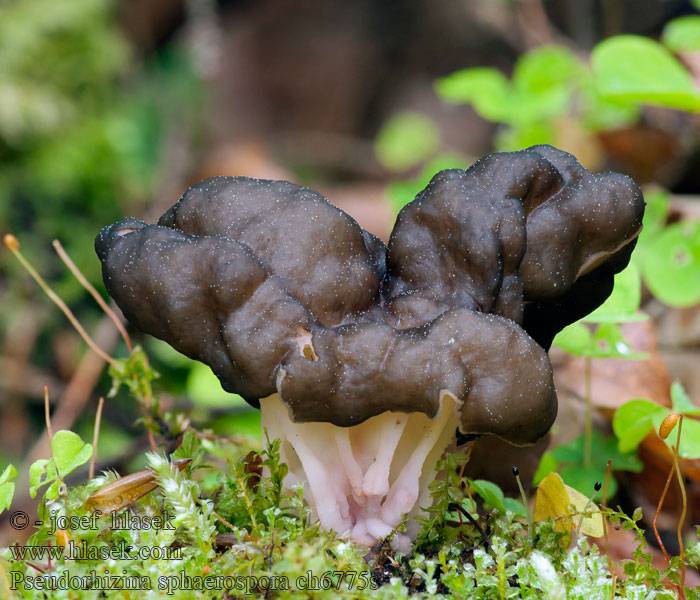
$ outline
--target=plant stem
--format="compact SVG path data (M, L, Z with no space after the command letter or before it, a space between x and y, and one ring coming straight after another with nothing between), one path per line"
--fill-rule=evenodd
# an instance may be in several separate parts
M682 500L682 509L677 530L677 535L679 546L679 550L681 561L681 571L680 594L681 598L685 598L684 588L686 571L684 546L683 541L682 530L687 511L687 498L685 486L682 474L680 468L679 453L683 415L681 414L679 418L677 440L676 446L672 450L674 468L681 492Z
M662 541L657 528L657 520L664 502L671 481L675 470L673 466L669 473L654 516L652 520L652 527L658 544L668 564L670 565L670 558Z
M611 476L611 459L608 459L602 488L602 509L601 514L603 522L604 540L604 552L607 558L608 566L611 573L613 573L613 564L609 551L609 546L608 529L606 516L607 512L607 497L608 487ZM613 598L615 586L613 577Z
M44 385L44 397L45 417L45 421L48 438L50 443L53 437L53 432L51 424L50 411L50 405L48 387L47 385Z
M593 426L593 418L592 414L593 410L592 402L591 381L591 357L585 357L585 399L586 403L585 424L584 453L583 462L586 467L591 465L592 446Z
M72 312L59 296L53 291L43 278L24 257L19 249L19 244L14 236L9 234L4 237L5 244L13 253L20 263L34 279L51 300L58 306L91 349L97 353L103 360L113 366L116 364L115 360L101 349L97 345L87 333Z
M104 402L104 397L100 397L99 399L94 426L93 437L93 453L90 460L89 479L93 479L97 452L102 411Z
M55 250L61 259L68 268L85 289L89 292L104 312L114 323L126 344L130 354L133 354L134 349L129 335L120 319L108 305L94 287L89 282L70 258L62 246L59 240L54 240L52 243Z

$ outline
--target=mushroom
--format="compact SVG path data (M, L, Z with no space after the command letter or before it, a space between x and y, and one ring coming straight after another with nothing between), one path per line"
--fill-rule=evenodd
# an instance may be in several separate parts
M236 177L213 177L194 186L152 226L130 217L103 229L95 240L107 290L136 327L165 341L184 354L209 365L227 391L237 393L262 411L262 421L271 438L280 438L282 458L288 465L287 488L300 483L322 526L368 545L389 535L407 514L411 518L429 503L428 483L435 477L435 463L459 431L464 434L491 434L517 445L533 444L551 428L558 407L547 350L556 332L600 305L612 290L613 275L626 266L640 230L644 204L640 190L630 178L617 174L591 175L573 156L546 145L486 156L467 170L442 170L399 215L387 246L315 191L286 182ZM405 550L418 529L409 518L406 533L397 535L393 545Z

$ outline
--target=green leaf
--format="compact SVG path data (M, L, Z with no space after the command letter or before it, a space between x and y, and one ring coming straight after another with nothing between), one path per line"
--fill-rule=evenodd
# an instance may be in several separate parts
M690 306L700 301L700 221L676 223L668 227L650 243L641 263L644 279L653 294L665 304L677 308Z
M603 437L599 432L594 430L592 434L591 453L590 460L593 465L604 471L610 458L612 470L623 470L637 472L641 471L643 465L634 452L620 452L616 437ZM585 458L585 435L581 435L565 445L559 446L552 450L552 454L559 463L571 466L580 466L584 464Z
M593 335L588 327L579 321L568 326L558 333L553 340L553 345L561 348L570 354L581 356L585 356L587 351L593 346Z
M573 355L592 358L608 358L643 359L648 356L644 353L633 352L627 344L623 337L619 326L615 323L601 323L593 333L583 322L579 321L567 327L554 337L553 344Z
M684 418L682 423L679 453L679 458L695 459L700 458L700 422L691 418ZM669 436L664 440L667 446L671 449L676 445L677 439L677 430L678 424ZM656 415L652 418L653 426L657 432L665 416L661 415ZM669 410L666 414L670 414Z
M618 447L621 453L628 452L636 448L639 444L653 428L653 418L658 415L662 419L671 412L666 408L645 399L633 399L618 408L613 419L613 430L618 439Z
M233 409L237 407L246 407L251 406L239 395L226 392L221 386L220 381L212 371L210 367L200 362L193 363L186 380L186 394L198 405L216 408L228 408Z
M457 154L445 153L432 158L421 170L417 178L392 183L388 188L387 192L392 205L397 213L407 204L414 200L417 194L425 188L436 173L443 170L450 169L466 169L469 165L468 161L462 156Z
M671 20L665 26L662 33L662 40L664 44L674 52L695 51L700 50L700 15L688 15Z
M583 128L591 132L597 132L617 129L634 123L639 119L640 113L639 105L635 102L617 98L604 98L595 84L595 80L590 72L583 73L579 82L580 88L581 115L580 120Z
M386 192L390 202L396 214L406 205L413 201L415 197L422 189L415 178L414 179L406 180L392 182L387 188Z
M671 384L671 395L673 410L674 412L692 415L696 415L700 414L700 407L696 406L691 400L681 383L676 381Z
M598 501L602 500L602 489L596 492L594 487L597 481L603 482L605 475L605 467L577 465L562 468L559 472L564 482L589 498L592 496L594 500ZM614 477L611 477L608 484L607 493L607 497L610 498L614 496L617 490L617 483Z
M541 122L536 122L520 123L501 128L496 134L494 143L497 151L514 151L534 145L543 144L553 144L556 139L556 130L552 122Z
M59 474L63 478L75 469L88 461L92 455L93 450L92 445L84 442L76 433L66 430L59 430L53 436L51 442L51 448L54 461Z
M446 77L436 81L435 88L438 95L448 102L472 104L477 113L484 118L496 122L506 121L512 108L512 92L510 84L506 77L497 69L490 67L478 67L458 71Z
M601 323L617 323L644 320L648 319L647 315L637 313L641 299L641 278L638 268L633 264L631 264L621 272L615 275L613 292L603 304L581 320L588 322Z
M554 87L563 85L577 79L583 70L583 66L573 52L564 46L554 45L537 47L525 53L519 57L514 66L512 81L516 89L523 93L533 94L548 93Z
M537 48L522 54L515 63L512 80L513 94L510 113L505 120L511 123L530 123L550 118L564 113L569 109L572 84L580 75L583 69L582 65L573 53L563 46L550 45Z
M513 498L505 497L503 500L506 509L514 513L516 517L524 519L529 519L529 512L523 503Z
M133 352L128 358L122 359L116 359L114 364L109 367L108 372L112 380L112 387L108 393L109 397L114 397L122 385L126 386L131 394L138 399L142 399L152 394L151 389L151 382L155 379L159 377L158 373L150 367L146 354L141 347L136 346Z
M15 483L10 480L14 479L17 475L17 471L15 467L10 464L5 469L0 477L0 512L10 508L14 493L15 487Z
M631 260L641 268L644 260L644 256L648 250L649 246L665 228L667 222L670 204L670 195L664 190L651 190L644 193L646 205L643 220L643 228L638 238L638 242Z
M8 482L0 484L0 512L10 508L14 494L15 488L15 482Z
M685 68L664 46L648 38L631 35L621 35L604 40L595 47L591 56L591 63L596 87L601 96L621 100L631 100L641 103L658 105L688 110L700 110L700 96Z
M172 453L171 460L185 459L189 458L195 460L199 458L201 454L201 443L200 439L190 427L185 432L183 436L182 442L178 448Z
M593 335L594 347L587 356L602 358L620 358L636 360L640 360L648 358L648 353L633 352L623 337L619 326L615 323L600 323Z
M262 436L260 411L252 408L249 410L227 414L217 418L212 422L211 426L215 433L223 435L245 435L258 438Z
M700 458L700 422L689 418L685 418L682 425L681 438L679 453L680 458L695 459Z
M470 480L469 484L476 493L488 504L492 507L497 509L501 514L505 515L506 509L504 502L504 495L499 486L489 481L483 480Z
M439 130L433 121L420 113L410 112L403 112L392 117L382 126L375 140L375 152L379 161L388 169L399 171L407 169L417 164L434 154L438 147L439 141Z
M554 471L558 468L558 463L551 451L546 451L542 456L537 470L533 478L532 486L536 486L550 473Z
M53 500L59 497L60 493L60 489L62 482L59 480L55 480L47 489L45 493L46 500Z
M58 477L55 464L51 459L37 459L29 468L29 491L31 499L35 497L39 488L48 483L56 481Z
M16 468L10 463L5 469L0 477L0 485L8 482L15 478L18 474Z

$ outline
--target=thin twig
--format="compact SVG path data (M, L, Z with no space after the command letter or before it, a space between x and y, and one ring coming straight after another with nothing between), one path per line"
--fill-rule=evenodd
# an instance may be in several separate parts
M152 452L157 452L157 447L153 433L150 428L146 427L147 435L149 442L150 447Z
M612 560L609 553L609 539L606 515L607 511L607 497L608 487L611 476L611 459L608 459L605 473L603 481L602 494L602 509L601 514L603 523L604 539L604 552L607 558L608 566L611 573L613 572L613 567ZM613 583L613 591L614 589L614 581Z
M216 511L212 510L212 515L221 523L232 531L236 532L236 528L228 521L221 516Z
M591 357L585 357L585 399L586 403L585 424L584 451L583 462L586 467L591 465L592 446L593 426L593 418L592 389Z
M4 239L6 245L13 253L17 259L38 284L47 295L61 310L66 316L76 330L90 347L95 352L106 362L114 366L117 362L101 349L97 345L88 334L69 308L63 301L50 287L43 278L24 257L19 249L19 243L15 237L8 233Z
M679 415L677 442L675 447L672 452L673 458L673 463L679 486L681 491L682 501L682 509L677 530L677 535L679 546L679 550L681 561L681 580L679 588L680 596L683 600L685 597L685 590L684 592L686 570L685 559L685 553L682 532L683 525L685 521L687 509L687 498L685 486L680 468L679 456L679 452L681 436L681 431L683 420L683 414Z
M84 276L68 255L62 246L59 240L54 240L52 243L55 250L61 259L68 268L85 289L89 292L104 312L114 323L125 342L128 348L130 354L132 354L134 349L129 335L120 319L112 309L107 304L99 293Z
M271 535L271 543L270 550L267 557L267 563L269 572L272 572L272 555L275 547L274 530ZM272 580L270 579L266 588L264 598L268 600Z
M48 386L44 385L44 396L45 418L46 426L48 438L50 443L53 437L53 433L51 424L50 409L50 404L49 397Z
M458 504L453 502L448 505L448 510L453 511L458 511L465 516L470 523L477 529L483 540L485 546L487 550L490 549L490 542L486 534L482 528L479 524L462 506Z
M102 411L104 403L104 397L100 397L99 400L95 419L93 435L93 453L90 460L89 479L93 479L96 459L100 428Z
M675 468L673 466L669 473L652 521L652 528L660 548L668 564L670 565L670 558L662 541L657 528L657 520L664 502L670 483L675 472Z

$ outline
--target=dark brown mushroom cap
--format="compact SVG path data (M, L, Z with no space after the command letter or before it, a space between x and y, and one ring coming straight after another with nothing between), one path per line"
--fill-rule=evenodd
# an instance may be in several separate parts
M354 220L314 191L285 182L233 177L210 178L193 187L154 226L128 218L102 230L95 241L107 289L132 323L191 357L210 365L226 390L240 394L252 404L277 391L296 422L323 421L348 427L388 410L437 414L441 390L448 390L462 402L462 430L466 433L492 433L517 444L532 443L548 430L556 415L556 397L546 348L557 330L598 306L611 291L613 274L625 267L641 224L644 200L632 180L616 174L593 176L568 155L545 145L514 153L489 155L466 171L442 171L400 214L388 247L362 229Z

